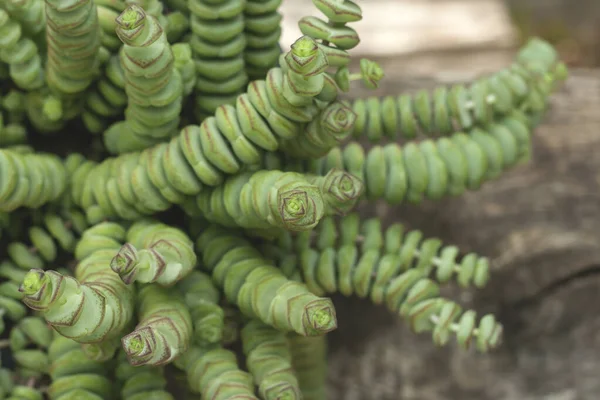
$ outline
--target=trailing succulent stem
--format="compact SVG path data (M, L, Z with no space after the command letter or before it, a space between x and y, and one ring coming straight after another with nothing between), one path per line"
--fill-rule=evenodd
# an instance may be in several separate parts
M188 383L193 393L201 394L202 398L208 398L216 400L236 399L253 400L259 400L254 394L254 386L253 379L251 374L239 368L237 358L235 353L227 349L219 347L204 349L194 347L183 355L181 364L187 375Z
M101 34L96 6L92 0L45 0L47 21L46 30L46 40L48 47L47 75L46 79L49 87L59 96L71 96L80 94L90 86L96 75L98 65Z
M175 400L175 398L171 393L167 391L167 381L164 373L164 369L150 366L134 366L129 363L124 353L120 353L119 362L116 371L116 376L118 380L122 385L120 392L122 400L133 400L147 398L151 399L170 400Z
M301 391L292 364L292 360L285 334L256 320L251 320L242 329L242 343L248 369L254 378L260 398L268 400L285 398L290 400L302 398Z
M337 321L334 307L330 299L315 296L302 284L288 280L272 263L267 260L247 241L241 237L212 225L202 233L197 242L197 248L203 255L203 263L205 268L212 273L213 279L222 289L228 301L237 305L243 314L251 318L257 318L267 324L285 331L293 331L307 336L324 334L337 328Z
M194 271L177 284L177 288L183 293L185 293L184 300L189 310L194 327L192 341L196 344L202 347L207 347L227 340L226 333L226 311L219 305L221 294L219 290L215 285L210 276L199 271Z
M125 230L117 223L103 223L86 230L75 250L75 255L80 261L76 268L75 277L68 276L52 270L45 271L33 268L24 278L20 290L24 295L23 300L27 306L41 313L52 327L62 335L82 343L97 343L115 337L128 325L133 314L134 290L126 286L110 268L109 263L112 256L120 248L120 242L125 238Z
M177 292L155 285L148 285L141 288L138 294L138 313L140 321L134 330L122 338L122 344L129 361L133 365L162 365L170 362L185 352L190 344L192 328L192 322L190 314Z
M110 263L111 269L119 275L125 284L130 284L136 281L146 283L155 282L164 286L170 286L176 283L191 272L192 268L196 266L196 255L193 250L193 241L182 231L161 223L150 221L142 221L132 225L127 234L128 243L122 246Z
M123 43L120 52L120 59L125 78L125 91L128 101L125 111L125 120L111 125L104 134L104 141L108 150L113 153L121 153L139 150L168 139L177 131L182 106L183 84L182 76L176 66L173 51L166 37L166 33L156 17L147 13L142 7L132 3L117 18L116 34Z

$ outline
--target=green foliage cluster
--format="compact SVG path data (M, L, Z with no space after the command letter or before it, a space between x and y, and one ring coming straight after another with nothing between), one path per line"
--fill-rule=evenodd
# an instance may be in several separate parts
M0 399L20 400L257 399L325 399L327 333L337 329L336 311L329 295L357 296L382 305L405 320L416 333L428 332L439 347L452 341L485 352L499 345L503 328L493 315L479 316L440 294L440 285L454 280L462 287L486 285L491 274L488 260L399 225L361 217L353 211L358 202L381 200L390 204L417 203L472 191L531 156L531 132L547 110L549 97L567 75L552 46L538 39L529 40L508 68L474 82L395 96L347 99L353 82L375 90L385 76L378 63L365 59L353 64L350 52L361 41L352 24L362 19L361 6L348 0L312 0L321 17L304 17L298 22L302 35L287 52L280 51L280 0L0 0L0 231L1 235L0 292Z

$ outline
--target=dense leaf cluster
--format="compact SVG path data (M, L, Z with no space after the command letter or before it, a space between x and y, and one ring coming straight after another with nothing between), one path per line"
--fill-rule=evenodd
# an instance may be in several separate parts
M321 17L304 17L297 23L303 35L284 53L280 47L280 0L0 0L0 281L0 400L281 399L326 399L326 335L337 328L336 311L329 294L355 295L386 307L405 320L416 333L429 332L436 346L453 342L485 352L500 344L502 327L492 314L479 317L441 294L440 285L455 279L461 287L485 287L491 275L488 260L399 225L361 217L352 210L359 202L381 200L391 204L437 199L475 189L531 156L531 133L547 109L549 95L567 75L552 46L536 38L526 44L508 68L473 82L409 94L348 100L353 80L374 90L385 76L378 64L365 58L354 64L349 52L361 41L352 24L362 19L361 6L348 0L312 0Z

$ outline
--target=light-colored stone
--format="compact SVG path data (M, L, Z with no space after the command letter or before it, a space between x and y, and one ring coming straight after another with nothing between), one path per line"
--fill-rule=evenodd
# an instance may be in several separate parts
M488 354L462 351L454 342L437 349L428 334L412 334L402 318L358 298L334 299L339 327L328 336L331 350L329 369L330 399L340 400L598 400L600 396L600 315L598 311L600 302L600 187L598 178L600 169L600 71L572 70L562 89L553 96L544 123L534 131L532 161L508 171L476 191L418 205L380 206L374 211L372 202L360 209L366 215L377 215L384 223L401 222L411 229L418 228L428 236L459 247L465 254L472 251L489 257L494 268L490 282L484 290L463 290L452 284L444 287L444 295L457 301L463 292L471 293L469 298L462 298L460 304L466 309L474 308L479 314L494 313L504 326L503 345ZM384 95L436 87L441 82L408 77L403 70L391 68L379 94ZM363 96L365 92L352 92L353 96ZM439 61L440 70L445 68L445 61Z
M515 42L515 34L503 2L499 0L379 0L359 2L363 10L364 20L351 25L360 33L361 43L352 53L358 55L396 55L435 50L457 49L467 47L483 47L500 48L513 46ZM284 0L281 11L284 16L282 43L285 50L302 34L297 26L297 20L306 15L322 16L309 0Z

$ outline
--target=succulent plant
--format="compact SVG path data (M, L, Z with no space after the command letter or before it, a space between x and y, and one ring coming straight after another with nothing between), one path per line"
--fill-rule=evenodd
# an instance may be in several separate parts
M350 57L361 38L352 25L362 19L361 6L349 0L312 0L322 17L305 17L297 22L302 34L286 53L280 48L281 0L0 0L0 227L4 258L0 265L0 348L13 363L0 369L0 399L100 400L179 399L325 399L327 334L339 327L332 295L357 296L386 307L403 318L416 333L428 332L439 347L451 341L485 352L501 344L502 326L492 314L479 317L441 294L440 285L455 279L460 286L484 287L492 276L487 258L472 253L461 256L458 248L400 225L362 216L352 210L360 203L382 200L392 205L459 195L499 176L505 170L530 159L532 131L546 112L549 97L568 74L552 46L535 37L525 44L508 68L472 82L382 98L349 96L353 82L375 90L386 78L377 61ZM176 393L169 384L172 379L184 381ZM240 364L235 350L245 357Z

